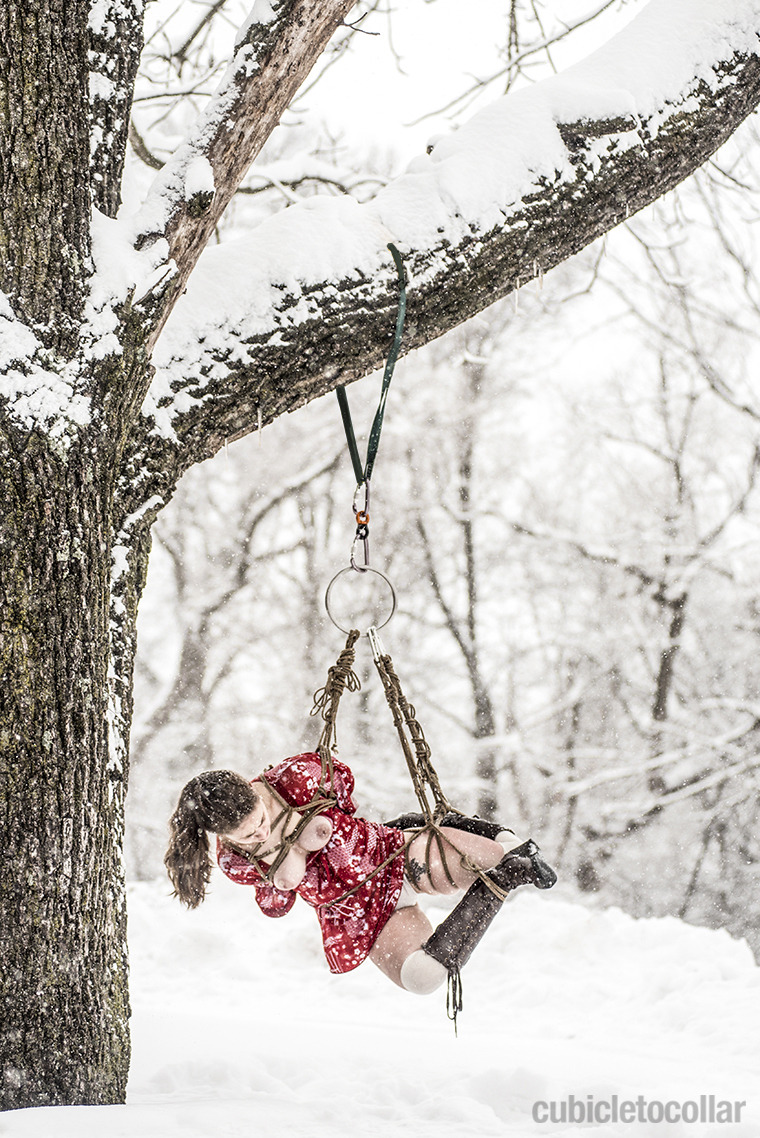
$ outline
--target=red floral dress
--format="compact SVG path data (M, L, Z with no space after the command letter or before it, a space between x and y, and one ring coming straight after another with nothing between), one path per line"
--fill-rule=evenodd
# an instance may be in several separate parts
M355 816L355 806L351 797L354 786L353 774L344 763L334 759L331 789L338 804L321 812L333 823L332 836L323 849L307 854L306 874L294 891L283 891L263 880L257 867L217 839L217 860L222 871L234 882L254 886L259 907L269 917L281 917L291 910L297 894L316 910L321 929L325 954L331 973L343 973L354 969L366 959L377 937L395 908L402 886L404 873L403 832ZM264 772L265 781L291 806L308 806L319 789L322 769L318 754L306 753L284 761ZM396 851L399 855L368 880L368 875ZM344 894L358 885L358 890L347 898Z

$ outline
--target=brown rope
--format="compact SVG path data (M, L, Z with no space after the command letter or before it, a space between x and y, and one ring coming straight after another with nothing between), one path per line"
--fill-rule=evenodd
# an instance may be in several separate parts
M404 848L406 855L412 841L421 834L427 834L427 838L423 868L425 873L430 874L430 851L435 840L444 872L450 885L456 888L456 883L452 875L444 846L458 855L460 865L475 877L480 878L489 890L500 900L505 900L509 891L504 889L489 877L487 871L484 871L446 835L440 827L433 822L428 822L423 826L410 832L411 836ZM409 869L408 856L405 860L406 876L413 882L414 875Z
M355 657L355 644L361 634L356 630L351 630L348 635L345 646L334 665L329 670L325 685L314 693L313 704L310 715L322 717L324 725L317 747L322 767L320 790L332 784L333 772L332 758L333 750L337 748L336 720L341 697L346 688L352 692L360 690L361 683L353 668Z
M425 826L415 831L405 844L372 870L362 882L325 906L329 908L350 897L398 856L406 857L409 844L420 833L427 833L424 870L429 874L431 848L435 841L448 882L455 886L444 847L448 847L458 854L462 865L482 880L488 889L503 900L507 894L453 844L440 828L440 821L452 808L443 791L432 761L431 750L412 704L405 697L390 656L373 652L374 660L397 731L418 801L425 818ZM258 869L263 879L271 884L277 870L293 848L304 829L316 815L336 805L335 795L331 793L333 778L333 752L337 747L336 721L340 700L346 688L353 693L362 687L354 668L356 643L361 634L352 629L336 662L329 670L325 685L314 693L311 715L321 717L324 724L317 747L321 763L320 783L313 799L303 807L290 807L262 774L261 779L283 808L273 826L286 816L283 831L287 829L294 814L300 814L298 823L274 848L275 857L265 872L257 847L252 851L234 848ZM429 794L436 805L431 807Z
M339 701L346 687L353 692L361 689L360 680L353 669L355 658L355 644L361 634L355 629L349 632L345 646L334 665L330 667L325 685L314 693L313 704L310 714L314 716L318 715L325 721L324 739L329 741L334 733Z
M282 839L271 851L276 855L265 872L258 845L251 852L235 846L235 850L257 868L263 879L272 884L275 874L311 820L318 814L337 805L336 797L331 791L333 780L333 750L336 745L336 722L339 703L345 689L353 692L360 689L360 681L353 669L355 657L355 644L361 634L353 629L349 634L345 646L334 665L329 670L325 685L314 694L311 716L319 715L325 721L317 748L321 764L321 774L318 788L312 800L303 807L295 807L288 804L262 774L260 779L283 808L273 823L272 829L285 817ZM292 831L286 832L295 813L301 816Z
M414 706L410 704L404 695L390 655L375 656L375 663L401 744L418 801L426 820L431 823L435 823L452 809L442 789L436 772L431 760L431 750L417 717ZM436 804L432 810L428 797L428 788Z
M428 825L410 832L403 846L393 852L371 871L355 886L345 892L341 896L319 906L320 909L328 909L342 902L356 893L370 880L378 874L397 858L403 856L407 867L409 846L419 835L428 832L425 858L425 872L429 872L429 858L432 841L436 842L447 879L452 886L456 887L456 883L451 873L443 846L445 845L459 855L460 863L474 875L480 877L494 894L503 901L509 893L494 882L464 853L435 825ZM407 871L406 875L411 882L411 876Z
M452 808L442 789L437 773L432 762L432 753L416 714L414 706L406 699L390 655L373 652L374 660L398 734L418 801L426 821L424 829L428 832L425 859L425 869L429 874L430 852L434 840L447 878L451 885L455 885L446 857L444 844L459 854L462 865L482 881L491 892L503 901L507 893L453 844L440 828L441 820ZM428 789L436 805L431 810Z
M328 909L335 905L339 904L356 893L370 880L378 874L396 859L403 856L406 863L406 857L409 845L416 835L416 831L404 844L385 858L384 861L375 867L359 882L355 886L348 890L339 897L334 899L319 906L320 909Z
M271 852L275 854L274 859L268 862L269 867L266 871L263 867L264 858L259 851L266 842L259 843L253 850L247 850L233 843L229 843L236 853L242 856L257 869L263 879L271 885L277 871L296 843L305 828L314 817L337 805L336 796L318 790L309 803L300 807L288 804L263 775L258 780L263 782L282 807L272 824L273 830L284 817L283 836ZM294 815L300 816L294 828L288 832L288 828Z

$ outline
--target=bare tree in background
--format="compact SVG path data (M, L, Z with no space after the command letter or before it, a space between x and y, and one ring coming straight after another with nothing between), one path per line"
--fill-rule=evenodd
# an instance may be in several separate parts
M714 171L653 217L635 225L626 245L618 239L602 270L622 315L639 329L641 347L616 368L617 377L593 384L577 407L572 457L564 450L560 459L571 497L555 482L531 512L538 521L517 523L519 535L548 557L587 610L575 656L590 682L570 717L562 718L574 741L564 759L548 739L546 755L555 772L556 810L565 827L562 848L578 870L580 883L641 914L675 912L750 936L755 947L757 858L752 828L757 794L757 672L754 619L759 582L755 568L758 536L758 427L752 381L757 337L754 321L756 282L747 259L729 258L721 269L714 250L729 242L737 211L724 196L716 212ZM756 179L745 168L738 210L745 219L757 201ZM668 866L654 881L646 868L654 863Z

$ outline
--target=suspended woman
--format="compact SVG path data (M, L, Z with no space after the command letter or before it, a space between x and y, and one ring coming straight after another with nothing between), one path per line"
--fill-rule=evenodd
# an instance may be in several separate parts
M231 880L254 888L258 905L268 917L281 917L291 910L297 894L316 910L326 958L332 973L349 972L369 957L395 984L415 994L429 994L451 977L455 980L508 893L522 884L548 889L557 881L554 871L543 861L534 842L523 842L497 825L449 814L440 826L405 829L357 818L352 797L354 778L347 765L333 758L327 779L318 753L307 753L283 761L250 781L231 771L209 771L194 777L183 789L171 821L171 840L164 860L177 897L192 909L203 901L212 866L208 835L215 835L217 864ZM467 889L461 901L435 930L416 902L420 894L450 894ZM471 833L461 825L478 827L485 832Z

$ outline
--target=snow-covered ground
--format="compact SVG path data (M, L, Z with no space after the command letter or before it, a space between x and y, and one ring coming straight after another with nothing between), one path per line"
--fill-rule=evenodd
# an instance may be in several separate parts
M169 898L165 883L134 885L130 892L134 1057L128 1104L122 1107L47 1108L0 1115L0 1135L42 1138L311 1138L517 1136L578 1134L579 1125L534 1122L533 1103L567 1099L689 1101L746 1101L739 1124L610 1122L593 1128L600 1135L751 1138L760 1135L760 975L746 946L723 933L690 927L674 919L635 920L616 910L589 910L558 895L524 889L510 899L465 971L464 1006L456 1039L440 992L424 999L399 992L368 963L348 976L332 977L323 962L315 916L300 901L290 916L275 922L257 912L251 893L215 875L212 895L201 909L190 914Z

